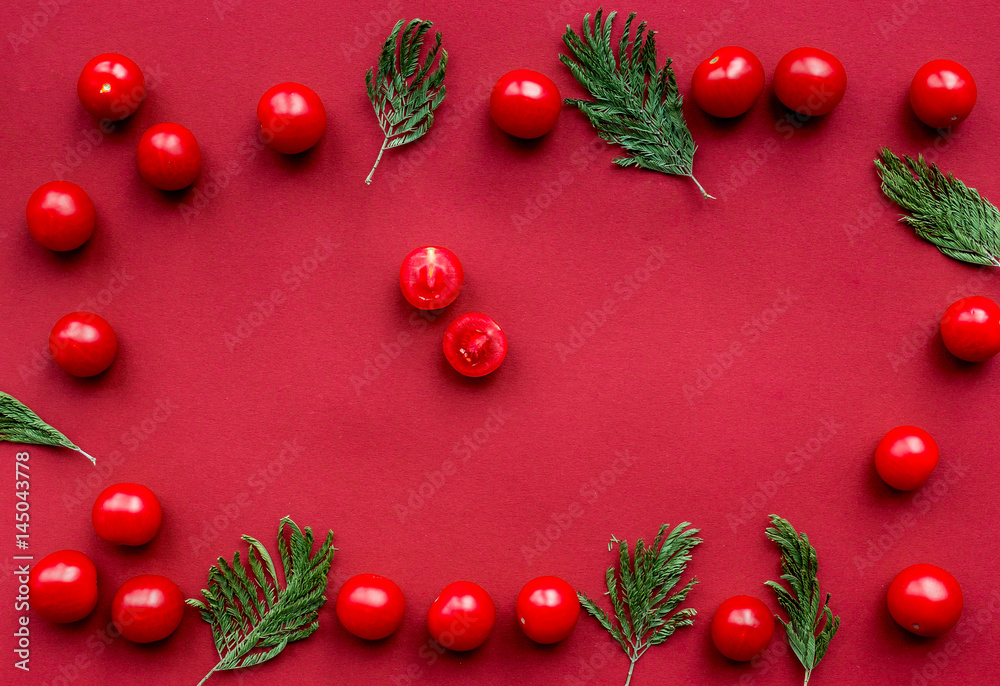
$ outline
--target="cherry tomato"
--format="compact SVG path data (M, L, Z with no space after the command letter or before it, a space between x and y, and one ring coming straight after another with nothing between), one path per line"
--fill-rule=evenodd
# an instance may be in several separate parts
M963 360L971 362L982 362L1000 353L1000 307L992 300L983 296L972 296L958 300L949 306L942 317L940 324L941 334L945 345L952 354Z
M736 595L722 602L714 615L711 626L711 634L714 645L727 658L738 661L748 661L761 654L771 641L775 625L772 613L762 601L754 597L743 595Z
M954 61L943 59L936 59L925 64L916 72L910 87L910 102L916 115L924 124L936 128L946 128L965 120L971 112L977 100L977 87L972 75L966 68Z
M494 625L496 616L495 604L487 592L475 583L464 581L458 581L446 586L431 605L427 618L428 629L432 638L445 648L457 651L467 651L481 646L487 639Z
M313 90L299 83L285 82L274 86L264 93L257 105L257 118L260 124L263 140L273 149L284 154L293 154L302 152L312 147L320 140L327 126L327 115L321 100Z
M913 426L900 426L890 430L880 441L875 450L875 466L880 477L890 486L899 490L910 491L919 488L929 477L937 465L939 458L939 449L933 437L923 429Z
M88 240L94 231L96 220L95 207L88 195L81 187L71 182L56 180L43 184L30 195L26 208L27 225L32 236L41 246L56 251L66 251L76 249Z
M145 181L156 188L167 191L179 190L192 184L199 174L202 166L202 156L199 145L193 134L184 126L172 123L161 123L148 128L140 138L137 151L139 172Z
M73 550L63 550L46 555L30 571L28 584L30 606L42 617L50 621L61 623L75 622L89 615L96 606L98 598L97 577L96 568L88 556L81 552Z
M817 116L827 114L836 108L845 95L847 84L846 72L841 62L832 54L815 48L803 47L791 51L782 57L775 70L773 86L777 97L786 107L806 116Z
M337 616L343 626L352 634L360 638L371 640L383 639L395 632L402 625L405 609L405 598L399 586L389 579L375 574L360 574L349 579L341 588L337 596L336 607Z
M489 108L490 114L495 123L505 132L513 136L524 139L532 139L540 137L551 131L557 121L562 103L561 95L555 83L546 76L538 72L526 69L516 69L502 76L495 84L490 95Z
M481 313L471 312L458 317L447 327L443 340L444 354L451 365L464 376L481 377L494 371L503 361L507 352L507 340L504 333L493 319Z
M899 625L917 635L928 637L940 636L950 630L960 619L963 608L963 596L961 588L956 579L946 571L931 564L915 564L901 571L890 584L887 594L887 601L890 614Z
M77 88L78 97L85 110L93 116L113 121L122 120L136 111L146 96L146 91L144 75L136 63L127 57L114 53L104 53L93 58L84 67L78 79Z
M422 310L433 310L443 308L452 303L457 297L463 285L464 275L462 265L454 253L444 248L432 246L416 248L404 258L399 275L400 285L403 295L410 304Z
M701 109L713 116L724 118L736 117L748 111L763 91L765 79L763 66L757 57L750 51L741 47L731 46L718 49L707 59L699 64L692 76L692 93L695 101Z
M98 497L92 509L92 521L96 534L105 541L122 545L137 546L147 543L155 537L161 525L162 519L161 505L153 492L144 486L131 483L120 483L107 488Z
M568 637L576 625L580 612L580 604L575 590L565 581L555 576L542 576L532 580L523 586L517 597L516 604L517 621L527 637L538 643L545 644L556 643Z
M74 376L83 377L95 376L106 370L112 363L117 353L118 345L115 332L107 321L98 315L90 312L74 312L64 316L56 322L49 336L49 350L55 362L65 371Z
M136 643L150 643L167 637L177 629L183 617L185 605L183 595L175 583L163 576L151 574L133 577L124 583L117 591L112 602L112 620L116 628L124 638Z

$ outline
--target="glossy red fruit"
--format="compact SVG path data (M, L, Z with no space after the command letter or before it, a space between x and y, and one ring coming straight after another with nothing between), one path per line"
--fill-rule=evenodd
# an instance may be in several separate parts
M57 321L49 336L49 351L55 362L65 371L72 375L80 377L89 377L99 374L108 368L116 356L118 347L117 338L110 324L97 314L86 312L74 312L64 316Z
M156 188L167 191L180 190L192 184L199 175L202 165L202 156L199 145L193 134L184 126L173 123L161 123L151 127L144 132L139 141L137 151L139 173L145 181Z
M532 139L540 137L551 131L557 121L562 104L561 96L555 83L548 77L538 72L526 69L516 69L502 76L495 84L490 95L489 108L491 117L500 129L513 136L525 139Z
M982 362L1000 353L1000 305L985 296L972 296L958 300L948 307L941 319L940 326L943 341L948 350L959 359L971 362Z
M77 88L78 97L85 110L95 117L115 121L126 118L136 111L146 95L146 89L144 75L135 62L123 55L112 53L104 53L93 58L84 67L78 79Z
M912 426L899 426L889 431L877 445L875 453L875 467L881 478L889 485L899 490L908 491L917 489L927 480L939 461L939 449L933 437L923 429Z
M400 270L399 280L403 295L410 304L422 310L433 310L446 307L456 299L463 285L464 275L462 265L454 253L444 248L433 246L426 246L414 250L405 257Z
M887 594L887 603L891 616L900 626L917 635L928 637L940 636L956 625L961 616L964 602L961 587L955 578L945 570L930 564L915 564L901 571L890 584Z
M457 317L447 328L443 340L444 354L451 365L463 375L471 377L481 377L494 371L503 361L507 352L507 337L494 320L482 313L472 312Z
M758 58L750 51L742 47L731 46L718 49L707 59L699 64L692 75L692 94L699 107L707 113L716 117L727 118L739 116L749 110L759 97L763 90L765 81L764 69Z
M136 643L148 643L161 640L174 632L183 618L184 610L184 599L180 590L174 582L160 575L140 575L127 580L117 591L112 602L112 620L115 627L124 638Z
M943 59L937 59L924 64L916 73L910 86L910 102L916 115L924 124L936 128L946 128L965 120L971 112L977 100L977 86L971 74L966 68L954 61Z
M846 72L841 62L833 54L814 48L803 47L791 51L782 57L775 70L773 85L778 99L787 107L804 116L817 116L827 114L836 108L845 95L847 84Z
M572 633L580 614L580 605L575 589L564 580L553 576L542 576L532 580L523 586L517 597L515 606L518 624L529 639L542 644L550 644L558 642L566 638Z
M78 248L90 238L94 231L96 220L95 206L87 194L80 186L71 182L55 180L41 185L30 195L26 208L26 214L28 229L34 239L45 248L56 251L66 251Z
M35 564L30 573L28 582L30 607L43 618L53 622L66 623L78 621L91 613L97 604L98 596L96 568L88 556L81 552L73 550L62 550L48 555Z
M744 595L738 595L725 600L716 611L711 624L711 636L716 648L727 658L738 661L749 661L763 652L769 644L773 635L775 624L772 613L768 607L758 598Z
M137 546L147 543L155 537L161 525L162 519L162 510L159 501L153 492L144 486L132 483L119 483L105 489L97 498L92 509L92 524L98 536L106 541L122 545Z
M263 141L273 149L284 154L293 154L302 152L314 146L321 138L327 126L327 114L320 98L313 90L304 85L293 82L286 82L274 86L264 93L257 105L257 118L260 124Z
M431 637L443 647L457 651L467 651L481 646L487 639L495 623L496 615L495 604L487 592L475 583L464 581L458 581L446 586L432 604L428 612L427 623Z
M377 640L385 638L393 633L401 626L405 611L405 598L399 586L389 579L375 574L360 574L349 579L341 588L337 596L336 607L337 616L343 626L352 634L362 639Z

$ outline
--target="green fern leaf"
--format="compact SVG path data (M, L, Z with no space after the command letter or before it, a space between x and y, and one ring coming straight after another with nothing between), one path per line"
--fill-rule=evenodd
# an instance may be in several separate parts
M73 443L63 434L42 420L38 415L12 396L0 391L0 441L49 446L64 447L79 452L96 465L96 460Z

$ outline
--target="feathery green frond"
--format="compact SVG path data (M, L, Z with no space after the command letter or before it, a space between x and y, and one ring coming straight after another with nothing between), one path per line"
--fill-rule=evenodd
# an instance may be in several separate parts
M646 29L646 22L641 22L631 36L636 13L629 14L618 47L617 58L612 47L611 33L616 12L610 12L602 23L603 9L598 9L592 26L590 14L585 14L581 36L568 25L563 39L571 55L558 55L577 80L590 94L593 100L566 98L565 103L581 109L604 141L621 146L630 156L617 157L613 162L624 167L632 166L692 178L705 198L711 198L693 175L693 161L696 147L681 110L682 104L670 58L658 71L654 31Z
M652 545L648 547L642 538L637 541L633 556L630 552L627 541L612 537L608 550L617 545L619 555L618 570L613 566L606 571L606 583L612 610L611 616L583 592L577 592L582 608L592 615L622 648L631 660L626 686L630 682L635 663L649 647L663 643L678 628L692 625L696 611L692 608L677 609L697 582L694 578L678 590L671 593L685 571L694 547L703 541L696 536L699 530L690 528L690 522L683 522L667 534L668 524L662 525Z
M967 186L952 174L944 175L936 165L929 165L920 154L916 160L906 156L901 159L884 147L875 163L882 181L881 188L884 194L910 214L901 216L901 220L913 228L919 237L935 245L941 253L954 259L979 265L1000 266L1000 212L975 189Z
M0 441L28 444L62 447L77 451L89 459L92 463L96 464L96 460L73 443L63 434L45 422L33 411L9 394L0 391Z
M401 19L382 45L377 71L369 68L366 73L366 88L380 126L385 138L374 166L366 179L369 184L385 150L410 143L427 133L434 121L434 112L445 98L446 90L443 83L448 59L447 51L441 48L442 38L440 31L435 34L435 40L418 71L419 59L425 36L432 26L432 22L414 19L405 24ZM432 69L437 58L437 67Z
M211 625L214 640L220 660L202 680L200 686L215 672L255 666L275 657L290 643L307 638L318 628L318 612L326 600L327 578L336 549L332 546L333 532L329 531L323 545L313 554L314 540L311 528L300 529L288 516L279 522L278 546L283 562L284 587L280 586L273 560L266 547L258 539L245 535L241 538L249 545L246 564L241 563L240 553L236 551L230 564L222 557L209 571L208 588L202 591L203 600L187 599L187 603L199 610L203 619Z
M840 624L840 617L834 617L828 605L829 593L823 601L817 577L818 563L817 553L805 533L799 534L789 522L773 513L770 517L773 527L766 528L766 536L780 547L782 554L782 579L789 585L790 591L779 582L769 581L764 583L775 591L779 605L788 615L788 621L778 618L785 628L789 644L805 670L805 684L808 684L811 673L823 657Z

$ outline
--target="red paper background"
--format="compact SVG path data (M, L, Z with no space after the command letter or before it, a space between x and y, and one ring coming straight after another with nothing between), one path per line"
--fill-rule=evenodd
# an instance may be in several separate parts
M244 532L272 544L281 515L337 534L331 598L346 576L370 570L397 580L410 603L404 628L385 642L365 644L342 630L328 602L317 635L250 673L214 675L215 684L621 684L628 662L589 617L561 646L534 646L516 629L512 603L521 584L540 573L558 574L594 596L602 592L608 537L652 537L660 523L692 520L706 538L689 569L702 581L689 597L700 619L641 660L633 684L797 684L803 676L779 632L772 656L753 667L727 662L711 646L707 625L718 602L740 592L774 600L761 583L779 574L778 554L762 534L770 511L787 516L819 548L821 581L844 623L812 684L948 684L992 682L997 644L997 363L961 364L944 351L935 321L960 294L1000 295L993 273L950 261L895 222L896 210L882 202L871 161L882 144L904 153L939 149L943 166L994 198L1000 195L995 144L1000 98L992 2L775 3L742 0L631 4L657 31L661 58L672 54L684 95L697 62L722 44L754 49L769 72L766 93L747 116L732 122L712 121L687 101L699 181L720 200L704 201L688 180L617 168L580 113L566 108L552 134L532 144L511 140L487 118L487 89L506 70L527 65L553 76L566 96L582 94L558 59L563 27L596 8L577 2L268 3L234 0L158 3L13 0L2 18L6 124L0 132L3 387L99 458L98 471L74 453L31 447L31 554L77 547L99 567L101 602L91 618L59 627L31 616L31 674L13 669L13 517L1 514L3 682L14 684L195 684L216 660L208 627L190 610L177 634L153 647L104 638L113 590L132 574L162 572L195 596L216 555L231 555ZM370 188L362 183L382 141L361 82L393 20L418 14L436 21L450 54L447 99L427 140L387 154ZM917 639L894 625L884 605L885 587L900 568L926 560L952 570L964 588L963 626L938 640ZM838 54L849 74L848 94L835 113L795 129L771 93L770 72L785 50L812 44ZM331 126L318 148L294 159L255 149L254 106L264 89L285 79L306 82L324 98ZM49 253L32 242L24 226L24 201L63 164L62 176L84 186L98 207L99 229L86 247L68 256ZM74 81L87 58L110 49L132 56L156 83L139 112L103 139L77 101ZM500 608L495 634L478 652L438 655L429 649L423 614L441 587L460 578L488 588ZM976 75L981 95L973 115L947 140L918 123L906 103L909 80L923 61L956 58ZM107 317L120 336L120 355L110 371L94 380L71 379L48 360L45 337L56 318L82 305ZM96 539L88 510L99 489L119 481L141 482L159 494L166 512L162 533L143 550L122 550ZM462 258L468 280L459 300L436 322L419 320L399 294L395 275L406 251L428 243L447 245ZM143 129L162 120L184 123L199 137L206 163L201 179L185 194L164 194L140 182L134 148ZM889 491L873 472L872 450L885 430L904 422L926 427L939 441L944 463L915 496ZM440 354L441 334L453 315L474 310L489 312L507 331L511 352L499 372L480 381L458 377ZM14 484L6 480L0 500L13 513ZM11 477L15 445L0 450Z

